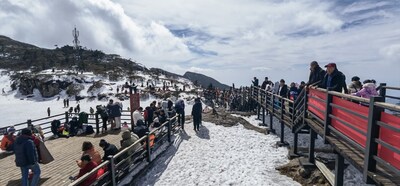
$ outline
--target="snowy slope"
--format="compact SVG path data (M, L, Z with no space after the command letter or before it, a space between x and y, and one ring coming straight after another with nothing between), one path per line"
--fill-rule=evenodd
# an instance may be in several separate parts
M17 91L12 91L10 86L11 82L9 75L5 74L5 70L0 70L0 90L4 89L5 93L0 93L0 118L3 120L0 123L0 127L14 124L24 122L29 119L35 119L47 117L47 108L50 107L51 113L53 115L62 113L68 110L68 108L63 108L63 99L68 98L64 90L57 96L50 98L43 98L40 94L38 90L34 90L33 98L27 98L27 96L23 96ZM129 80L125 78L118 81L110 81L106 78L99 76L97 76L90 72L85 72L82 74L78 74L74 76L76 78L84 79L87 83L81 83L85 88L80 92L79 96L91 96L87 91L92 84L91 82L101 80L104 84L103 88L96 93L104 93L102 94L116 93L117 86L120 86ZM67 73L73 71L63 71L57 70L53 72L50 70L41 71L41 74L48 74L53 75L53 80L71 80L73 77ZM107 100L100 101L96 99L92 101L84 99L79 102L82 111L89 112L89 108L100 104L104 105L107 104ZM153 81L157 88L162 88L163 84L163 79L167 78L164 76L159 76L159 80L152 79L151 75L138 72L134 75L136 75L144 78L144 82ZM189 85L190 89L194 88L193 84L189 80L182 78L176 79L178 88L182 88L184 84ZM150 102L157 100L153 97L141 99L141 107L149 106ZM112 96L110 98L121 102L125 111L129 106L129 100L121 101ZM74 99L74 97L69 97L70 103L70 107L76 107L78 103ZM138 85L138 89L141 90L141 81L132 81ZM190 97L194 95L182 94L182 97ZM189 113L190 107L185 110Z
M241 185L301 185L286 176L281 175L274 168L288 162L286 156L287 152L287 148L275 148L275 142L279 139L275 136L262 134L246 129L241 125L230 127L225 127L206 122L203 122L203 126L197 135L192 129L192 122L186 125L186 134L177 151L174 147L166 152L165 157L173 157L157 159L154 167L147 172L146 176L136 182L139 185Z

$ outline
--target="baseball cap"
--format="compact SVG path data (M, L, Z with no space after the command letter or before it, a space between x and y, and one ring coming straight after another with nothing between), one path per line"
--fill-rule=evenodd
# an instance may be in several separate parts
M336 69L336 64L334 63L327 63L329 64L325 65L325 67L335 67Z

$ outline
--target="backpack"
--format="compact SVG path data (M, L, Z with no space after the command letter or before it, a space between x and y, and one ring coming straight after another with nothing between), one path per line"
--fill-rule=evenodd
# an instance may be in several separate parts
M93 134L94 132L93 127L91 125L87 125L86 128L85 134Z

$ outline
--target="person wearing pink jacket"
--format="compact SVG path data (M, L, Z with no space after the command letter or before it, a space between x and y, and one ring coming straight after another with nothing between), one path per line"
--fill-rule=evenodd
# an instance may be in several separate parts
M373 96L378 96L378 92L376 90L376 85L370 80L365 80L363 83L363 88L357 92L352 94L353 95L365 98L369 98Z

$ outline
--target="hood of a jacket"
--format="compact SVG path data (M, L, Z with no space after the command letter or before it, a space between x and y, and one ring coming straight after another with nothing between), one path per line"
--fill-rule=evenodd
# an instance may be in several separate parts
M122 134L122 138L123 140L127 140L131 138L131 134L130 131L124 131Z
M376 85L373 83L367 83L363 85L363 88L370 89L376 89Z
M18 137L17 138L15 142L17 144L22 144L29 140L30 139L32 138L30 136L22 135Z

